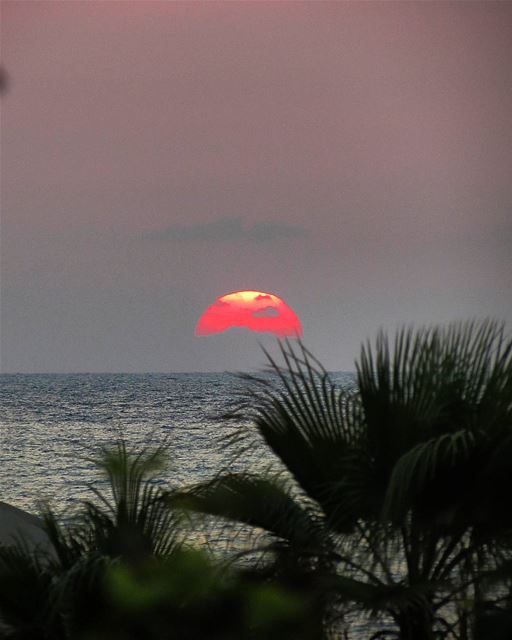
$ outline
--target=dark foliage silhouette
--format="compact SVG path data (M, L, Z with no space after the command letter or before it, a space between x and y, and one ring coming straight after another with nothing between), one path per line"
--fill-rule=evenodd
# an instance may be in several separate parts
M326 616L335 627L355 606L381 621L380 637L425 640L437 637L477 637L481 606L491 595L480 575L507 554L511 530L509 488L512 484L512 368L511 343L498 323L488 321L454 324L445 328L403 329L391 341L381 332L374 344L365 344L358 361L356 390L340 390L303 345L289 342L282 345L283 366L268 356L274 377L253 378L253 393L243 407L240 417L253 419L257 433L286 467L288 480L229 474L171 497L198 511L264 529L301 562L307 562L314 573L321 572ZM244 426L232 443L243 452L251 435Z

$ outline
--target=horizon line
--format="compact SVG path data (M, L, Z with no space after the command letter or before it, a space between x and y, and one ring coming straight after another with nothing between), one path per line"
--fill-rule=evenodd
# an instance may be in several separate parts
M189 375L193 374L197 375L204 374L230 374L237 375L247 373L271 373L271 370L263 369L254 369L252 370L223 370L201 371L194 370L188 371L96 371L38 371L34 372L20 371L14 371L0 372L0 376L31 375ZM338 369L340 370L327 370L327 373L356 373L355 370Z

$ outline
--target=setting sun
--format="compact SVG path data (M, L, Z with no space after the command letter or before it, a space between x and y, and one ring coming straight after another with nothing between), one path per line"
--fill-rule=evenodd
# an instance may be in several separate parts
M294 311L277 295L266 292L250 290L244 290L226 294L218 298L201 316L196 327L195 335L202 336L222 332L234 327L243 327L256 332L269 332L281 337L291 336L298 337L304 335L300 319Z

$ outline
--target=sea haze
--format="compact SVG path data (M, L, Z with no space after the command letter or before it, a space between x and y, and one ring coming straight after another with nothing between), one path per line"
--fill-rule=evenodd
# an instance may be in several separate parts
M102 447L114 443L119 435L136 448L169 444L168 468L162 476L175 484L188 484L209 478L231 463L233 451L225 448L223 440L241 424L219 418L239 405L247 382L232 373L191 373L177 374L0 374L1 409L0 424L1 451L0 486L2 500L18 507L35 510L39 500L48 500L58 509L69 506L77 499L88 496L87 484L98 478L92 459ZM271 454L261 445L248 450L236 467L265 468L274 464ZM340 384L350 384L354 381L351 373L332 374Z

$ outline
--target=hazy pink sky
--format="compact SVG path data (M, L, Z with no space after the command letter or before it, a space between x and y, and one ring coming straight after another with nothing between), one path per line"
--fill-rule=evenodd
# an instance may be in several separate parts
M60 2L2 1L2 61L10 76L9 90L2 100L1 194L2 216L2 371L162 371L245 369L263 364L257 335L241 330L197 339L193 329L201 313L220 295L240 288L278 293L301 316L306 344L332 369L351 369L361 341L383 327L391 329L402 323L428 323L491 315L512 322L512 2Z

